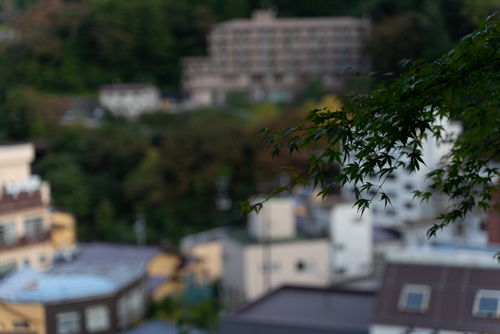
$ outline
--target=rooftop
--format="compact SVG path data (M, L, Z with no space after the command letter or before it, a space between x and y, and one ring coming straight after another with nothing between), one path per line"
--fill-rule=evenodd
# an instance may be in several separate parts
M336 17L307 17L281 18L269 17L262 19L260 17L248 19L234 19L215 24L213 28L226 27L236 28L238 27L245 28L257 26L260 27L275 27L277 26L293 28L297 28L297 24L302 25L309 25L313 26L330 25L328 26L336 25L340 26L348 24L358 24L362 19L354 17L340 16Z
M127 261L138 261L145 262L149 261L152 257L160 252L160 248L155 246L147 246L125 245L95 242L96 243L80 244L79 246L79 250L76 256L75 262L85 263L92 262L104 262Z
M226 319L220 332L221 334L234 333L244 334L248 333L263 334L280 332L285 333L292 329L294 334L335 332L336 329L348 333L367 333L371 322L372 311L374 303L374 294L366 292L357 292L341 290L332 290L285 286L273 292L253 303Z
M476 293L481 290L487 290L500 291L500 267L497 263L496 268L473 265L471 261L467 264L459 261L463 266L450 262L441 265L394 262L387 264L381 289L378 294L376 305L374 311L374 318L373 323L387 325L436 329L463 332L499 333L498 318L489 318L473 317L473 311ZM429 304L423 312L405 312L399 309L399 305L403 287L408 285L421 286L427 287L429 292Z
M111 263L88 263L83 266L78 263L71 263L58 265L48 272L43 273L27 267L10 274L0 282L0 300L12 302L48 303L112 294L134 281L145 275L146 266L135 261L122 261Z
M101 90L127 90L142 89L146 88L155 87L154 85L147 83L117 83L115 84L110 84L102 85L98 88Z
M227 229L226 232L229 238L232 238L240 243L248 245L255 244L262 244L262 241L252 238L246 230L242 228L234 228L232 229ZM293 237L287 238L277 239L273 239L270 241L274 244L279 243L286 243L302 241L306 241L316 239L322 239L317 237L311 237L300 233L296 233Z

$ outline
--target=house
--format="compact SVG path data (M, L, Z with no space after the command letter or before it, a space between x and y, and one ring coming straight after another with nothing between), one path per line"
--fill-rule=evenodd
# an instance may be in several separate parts
M129 261L121 261L112 263L87 264L83 266L76 263L56 264L49 272L41 272L27 266L11 273L0 281L0 333L25 332L34 334L69 333L113 333L128 326L146 314L149 296L147 290L146 268L144 263Z
M269 200L258 214L254 212L249 215L247 230L239 229L226 229L227 237L222 239L223 251L223 272L221 282L225 298L234 303L253 300L273 289L285 284L296 284L304 286L323 288L353 279L371 275L373 271L372 240L369 213L361 217L352 206L352 202L345 202L339 197L335 196L323 202L308 194L304 205L298 197L280 197Z
M160 109L160 92L158 88L153 85L144 83L133 83L119 84L113 84L100 86L99 91L99 103L115 115L123 116L129 118L135 118L145 112L152 112Z
M162 249L156 246L147 246L125 245L95 242L96 243L81 244L67 261L84 266L88 264L111 263L125 261L145 263L147 280L148 292L153 300L161 300L170 295L180 293L186 290L206 283L207 281L196 259L191 257L184 257L170 251Z
M469 332L478 333L498 333L500 312L500 267L492 252L471 251L419 250L394 253L388 259L380 290L377 297L370 334L429 333L444 333L448 334Z
M0 146L0 276L4 275L13 269L23 267L26 263L35 268L46 269L51 266L54 251L51 244L51 233L50 188L48 183L42 181L38 175L31 175L30 163L34 160L34 149L32 144L6 144Z
M360 72L369 71L370 63L364 52L364 46L372 28L369 18L339 17L292 18L278 18L273 10L258 10L253 12L251 19L235 19L219 23L212 26L207 38L208 57L183 57L182 87L189 95L193 106L225 104L232 92L240 92L247 96L250 102L262 102L285 103L295 101L311 80L318 80L323 90L327 92L341 92L345 78L341 76L344 69L349 66Z
M368 334L375 297L373 293L291 286L284 286L268 294L254 302L244 307L228 317L223 321L220 334L274 334L278 333L297 334Z
M101 120L104 116L104 110L102 106L96 101L79 97L73 97L69 98L67 103L68 107L62 117L61 124L66 125L72 125L79 124L84 126L88 128L96 128L99 124Z

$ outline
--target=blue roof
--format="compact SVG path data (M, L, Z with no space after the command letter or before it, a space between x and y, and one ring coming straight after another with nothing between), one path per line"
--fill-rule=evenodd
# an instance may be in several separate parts
M0 282L0 300L12 302L27 302L43 303L52 302L112 294L145 275L146 271L146 266L137 262L117 262L94 264L90 263L83 266L76 263L63 264L55 267L46 274L27 267L10 274Z

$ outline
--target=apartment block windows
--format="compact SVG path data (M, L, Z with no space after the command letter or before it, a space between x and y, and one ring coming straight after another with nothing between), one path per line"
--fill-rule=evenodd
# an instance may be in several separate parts
M56 315L56 334L75 334L81 332L80 319L80 313L76 311L70 312L60 313Z
M315 269L315 264L313 260L299 260L296 264L296 269L297 271L302 273L313 272Z
M500 314L500 291L492 290L478 290L475 297L473 309L473 316L477 317L488 318L498 318Z
M38 218L33 218L25 220L25 236L29 238L34 238L43 234L43 219L40 217L36 217Z
M424 313L427 309L429 304L431 292L431 287L424 285L419 285L407 284L403 286L400 295L398 309L403 312Z
M102 331L106 330L110 328L110 322L109 311L108 307L103 305L98 305L100 306L95 306L86 308L85 313L85 325L87 330L91 333Z
M8 246L16 243L17 239L16 235L15 226L14 222L5 222L0 225L0 246Z

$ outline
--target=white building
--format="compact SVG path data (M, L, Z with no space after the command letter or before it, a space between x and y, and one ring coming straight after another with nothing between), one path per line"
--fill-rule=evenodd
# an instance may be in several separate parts
M104 85L99 88L99 103L105 108L117 115L124 116L128 118L134 118L143 113L155 111L160 109L160 92L158 88L151 84L135 83L129 83L127 84L118 84Z
M387 194L390 199L391 203L385 207L385 202L380 200L381 189L376 195L377 187L371 188L368 194L364 194L364 198L370 198L375 195L374 199L370 206L370 210L372 214L374 226L394 228L401 227L408 223L423 222L431 223L441 210L448 205L447 199L437 194L432 197L429 203L416 200L412 200L414 195L413 191L417 190L424 191L429 183L425 178L427 173L433 170L441 163L443 156L450 152L451 148L450 144L439 144L433 137L423 142L422 153L422 157L426 165L421 164L420 169L412 173L405 169L401 168L395 169L387 178L383 184L383 191ZM456 135L462 131L461 123L443 121L441 124L447 134ZM379 180L378 178L369 178L367 181L375 185L381 185L384 179ZM408 157L403 157L400 161L409 163Z

